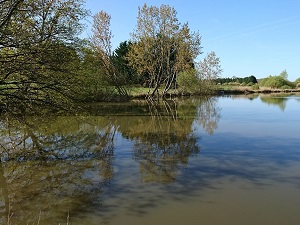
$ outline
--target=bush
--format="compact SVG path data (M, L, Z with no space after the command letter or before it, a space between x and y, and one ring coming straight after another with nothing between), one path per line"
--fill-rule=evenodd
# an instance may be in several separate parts
M292 89L289 85L285 85L279 88L283 89Z
M273 88L281 88L285 86L289 86L289 88L293 88L294 87L293 83L285 79L281 76L270 76L266 78L265 78L260 81L260 86L263 86Z
M195 69L192 69L179 73L177 80L179 88L179 91L184 93L201 94L212 94L215 90L215 85L214 80L206 79L201 79Z
M259 86L260 85L256 84L251 86L252 88L252 90L259 90Z
M197 90L198 83L199 83L197 78L197 74L196 70L192 69L182 72L179 73L177 80L179 87L180 91L185 92L193 92L196 90Z

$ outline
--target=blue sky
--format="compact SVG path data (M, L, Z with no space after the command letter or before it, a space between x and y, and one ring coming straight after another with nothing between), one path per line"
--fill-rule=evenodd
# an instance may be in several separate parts
M199 31L202 37L202 41L203 53L200 58L204 57L209 51L215 51L220 60L223 71L222 77L233 77L231 76L243 77L253 75L258 78L262 78L271 75L279 75L285 68L288 73L288 80L293 81L300 77L300 0L243 0L239 1L235 0L167 0L163 1L153 0L149 1L135 0L86 0L86 8L94 14L102 10L111 15L111 29L114 36L113 40L113 48L117 47L121 41L130 40L130 34L136 26L136 19L138 11L138 7L144 4L159 6L162 4L173 6L176 10L178 19L182 23L188 22L192 31ZM92 35L90 29L92 22L92 17L87 20L88 27L84 34L86 36Z

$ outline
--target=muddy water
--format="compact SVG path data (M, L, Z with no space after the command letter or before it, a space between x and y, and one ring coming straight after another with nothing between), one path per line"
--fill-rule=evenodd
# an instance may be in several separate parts
M300 98L296 96L233 96L207 99L191 99L165 102L155 105L148 103L137 103L114 105L97 105L91 112L75 116L50 116L46 118L29 117L17 120L8 116L1 118L0 208L0 224L145 224L201 224L208 225L261 224L268 225L299 224L300 188Z

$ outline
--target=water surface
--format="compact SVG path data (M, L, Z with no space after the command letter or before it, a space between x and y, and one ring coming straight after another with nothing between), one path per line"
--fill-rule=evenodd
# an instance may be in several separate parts
M197 98L156 103L136 102L128 104L92 105L87 113L82 113L76 116L59 116L14 118L7 115L2 117L0 124L1 129L0 144L1 161L0 166L0 224L77 224L155 224L174 225L178 224L231 225L237 224L292 225L299 224L300 186L300 117L300 97L295 95L257 96L227 96L204 99Z

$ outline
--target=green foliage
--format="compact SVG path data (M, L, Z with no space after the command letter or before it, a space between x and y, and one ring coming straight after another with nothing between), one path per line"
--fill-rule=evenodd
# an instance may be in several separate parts
M216 79L222 71L219 62L219 58L217 58L214 52L207 54L204 60L199 63L197 69L190 69L183 72L179 73L177 80L179 87L180 91L184 93L201 94L212 94L215 90L215 81Z
M89 46L84 46L81 50L81 61L79 75L78 79L79 79L80 86L77 86L78 91L77 92L77 99L81 101L103 101L106 97L112 91L105 87L109 86L105 80L101 70L101 67L97 60L93 51Z
M216 81L218 84L222 84L231 83L240 84L244 83L248 84L252 82L254 84L258 83L256 77L252 75L247 77L241 78L237 77L227 78L220 78L216 79Z
M197 72L195 69L191 69L183 72L180 72L177 79L177 82L179 86L179 90L184 93L192 93L197 92L199 88L200 82L197 76Z
M281 89L291 89L292 87L288 85L285 85L281 86Z
M176 10L172 7L163 4L159 7L155 6L148 6L144 3L143 7L139 8L136 30L131 33L133 45L131 47L128 56L129 62L132 67L135 68L139 75L148 75L149 77L148 83L149 89L149 98L153 98L155 94L165 96L170 89L176 86L176 80L178 73L190 68L193 64L193 60L201 53L200 39L201 40L199 33L190 31L187 23L181 24L178 19ZM163 93L159 93L161 88ZM151 87L153 89L150 94Z
M209 52L205 58L196 65L198 67L195 69L190 69L183 72L179 73L177 80L179 86L182 92L194 93L203 94L210 94L214 92L215 86L215 81L221 73L222 71L220 64L220 60L214 52Z
M296 85L300 83L300 78L297 78L294 82L295 86Z
M288 74L286 70L284 70L278 75L281 77L286 80L287 80L288 76Z
M296 86L293 83L287 80L282 76L270 76L266 78L265 78L260 81L259 85L262 86L273 88L284 88L282 89L289 88L293 88Z
M260 86L262 86L274 88L285 89L291 89L296 87L297 85L297 80L294 82L289 82L291 81L287 80L288 76L288 74L286 70L284 70L278 76L274 76L270 75L269 77L259 80L261 81L259 82ZM300 79L299 80L300 82Z
M54 1L48 0L26 1L5 1L1 1L0 32L0 95L1 101L8 105L17 105L19 109L24 108L32 110L34 104L49 104L52 106L67 107L71 102L71 98L74 97L74 85L78 84L77 77L77 72L79 68L79 60L77 53L78 40L76 36L81 30L81 20L86 14L82 4L81 0L75 0ZM4 12L2 15L2 8Z
M112 56L112 60L116 70L117 75L119 78L120 82L124 84L124 85L133 84L137 84L138 82L138 77L137 73L134 69L134 68L129 65L129 62L127 57L130 49L131 44L133 43L125 41L119 44L119 45L115 50Z
M121 55L119 58L117 54L113 55L112 48L111 40L113 36L110 27L111 16L104 12L105 11L101 11L94 15L93 32L93 34L90 40L96 57L99 64L100 64L103 76L108 84L108 85L114 87L115 91L121 96L129 100L128 91L126 87L125 88L126 80L124 69L125 65L119 60L123 57ZM122 52L121 49L118 49L119 52Z
M259 85L257 84L255 84L250 87L254 90L259 90Z
M101 62L100 64L97 55L88 43L83 47L81 48L80 53L81 60L80 65L80 70L78 73L78 80L81 86L75 86L77 93L76 97L78 101L85 102L101 102L114 101L125 100L119 94L115 87L110 82L107 78L105 73L103 72L103 68ZM118 78L119 80L122 78Z

